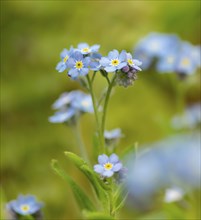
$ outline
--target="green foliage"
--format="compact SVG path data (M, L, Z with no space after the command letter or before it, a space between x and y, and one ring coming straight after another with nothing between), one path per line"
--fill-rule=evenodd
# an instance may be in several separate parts
M95 208L93 204L89 198L89 197L77 184L70 176L66 174L66 173L63 169L59 167L58 162L56 160L52 160L52 161L51 165L54 171L65 180L67 181L71 188L78 203L81 209L84 209L92 211L96 209Z
M110 215L99 212L93 212L83 211L83 215L86 220L114 220L116 219L110 216Z

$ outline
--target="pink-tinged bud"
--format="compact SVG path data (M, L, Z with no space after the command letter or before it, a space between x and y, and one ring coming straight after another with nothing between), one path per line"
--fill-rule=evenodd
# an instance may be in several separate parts
M125 73L126 73L130 70L129 66L126 66L122 68L121 71Z

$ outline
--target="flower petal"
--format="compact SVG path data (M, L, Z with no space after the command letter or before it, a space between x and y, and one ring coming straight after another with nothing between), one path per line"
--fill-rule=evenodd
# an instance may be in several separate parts
M82 50L81 49L85 48L89 48L89 45L86 43L80 43L79 45L78 43L78 47L77 45L78 49Z
M92 47L90 48L92 52L97 52L99 50L100 46L101 45L92 45L94 46L90 46Z
M103 164L107 163L109 159L107 155L103 154L98 156L98 160L99 164L103 165Z
M122 168L122 163L117 163L113 166L112 171L117 172L121 170Z
M108 72L114 72L117 68L114 66L110 66L103 68Z
M111 177L114 173L114 172L110 170L107 170L105 171L101 174L105 177Z
M117 66L117 69L120 69L128 65L127 64L126 62L123 62L121 63Z
M119 53L115 48L114 50L109 52L108 57L110 59L114 59L118 58L119 54Z
M96 165L94 165L94 171L97 173L102 174L104 171L104 169L102 165L98 164Z
M109 158L109 162L113 164L117 163L119 160L118 156L117 155L113 153Z
M89 70L88 68L83 68L81 69L80 70L80 76L84 76L88 74Z
M119 60L122 61L126 61L127 57L126 52L124 49L120 54L119 56Z
M104 66L104 67L109 65L110 64L110 60L108 58L104 57L102 57L99 62L100 62L101 65Z

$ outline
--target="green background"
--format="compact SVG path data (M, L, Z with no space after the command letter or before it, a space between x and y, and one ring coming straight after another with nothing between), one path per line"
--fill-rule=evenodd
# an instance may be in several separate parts
M16 198L19 193L36 195L39 200L45 203L43 210L46 219L68 219L79 218L80 214L70 189L66 183L51 170L50 163L52 158L58 159L70 174L89 191L89 187L86 180L65 157L63 152L67 150L77 152L77 148L71 129L61 124L52 124L48 122L48 117L53 114L51 106L57 97L63 92L81 88L78 83L70 80L65 73L60 74L56 72L55 67L59 59L59 54L63 48L69 48L72 44L75 48L79 42L87 42L91 45L96 44L101 44L100 52L105 56L111 49L126 50L132 52L135 44L143 37L151 32L177 33L184 40L189 41L195 45L200 44L200 1L125 1L1 1L1 184L5 201L9 201ZM160 75L152 71L142 71L134 85L126 89L120 86L115 89L109 105L106 128L111 129L120 127L125 135L118 147L119 153L128 145L136 141L141 145L145 143L156 141L176 133L170 126L170 118L177 113L183 100L178 90L183 89L186 104L193 103L200 100L200 73L189 78L184 82L180 82L175 74ZM92 135L95 127L93 115L86 115L81 118L83 136L90 154L92 143ZM95 88L97 93L106 85L101 76L96 78ZM121 215L132 218L132 214L125 207Z

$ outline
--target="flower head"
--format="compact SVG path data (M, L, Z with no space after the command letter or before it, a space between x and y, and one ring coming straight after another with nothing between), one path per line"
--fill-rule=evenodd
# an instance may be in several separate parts
M58 110L53 116L49 117L49 121L53 123L62 123L70 120L74 118L74 117L86 112L92 113L93 111L93 106L91 96L82 92L83 91L76 90L68 93L67 92L60 95L60 96L54 103L52 107L57 110Z
M123 51L119 54L120 53L116 50L114 50L108 53L108 57L103 57L100 59L100 63L103 67L105 71L109 72L113 72L117 70L119 70L127 65L126 58L126 53L127 52Z
M73 53L74 51L73 47L71 47L70 50L65 49L61 52L60 57L61 57L61 61L57 64L56 69L58 72L62 72L68 68L68 64L67 66L69 58Z
M78 52L79 50L82 54L86 55L87 54L93 53L97 53L100 47L101 46L96 44L92 46L90 46L86 43L81 43L79 44L78 45Z
M68 74L71 78L75 80L76 79L80 76L84 76L88 74L89 70L89 66L91 61L90 57L84 57L82 53L78 51L75 51L69 59L68 64L68 66L70 69L68 73Z
M25 196L21 195L19 195L17 199L17 200L10 201L6 206L7 210L21 215L31 215L36 213L40 210L43 205L42 203L36 201L35 197L30 195Z
M122 136L121 129L117 128L118 129L115 129L108 131L107 130L104 132L104 136L106 144L109 145L116 144L118 141Z
M104 154L98 156L98 160L99 164L94 165L94 171L97 173L101 174L101 176L106 177L112 177L115 172L119 172L122 168L122 164L119 160L119 159L117 155L113 153L110 157Z

